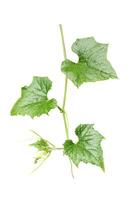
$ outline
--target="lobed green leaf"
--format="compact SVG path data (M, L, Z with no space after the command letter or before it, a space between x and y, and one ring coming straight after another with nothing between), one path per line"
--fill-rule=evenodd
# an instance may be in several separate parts
M66 154L73 162L76 166L78 166L80 162L89 163L96 165L102 168L103 171L104 169L103 152L101 146L101 142L104 137L97 131L93 128L93 124L81 124L76 128L75 132L79 140L78 141L75 145L72 140L66 140L66 142L64 144L64 154Z
M68 59L62 62L61 69L62 71L67 77L69 79L78 87L85 82L92 82L110 79L114 79L117 78L116 72L115 71L112 67L110 63L107 59L107 55L108 45L106 44L97 43L93 37L89 37L89 38L78 39L73 43L72 47L72 51L78 55L79 59L78 63L75 63L69 60Z
M38 77L34 76L33 79L32 83L28 86L23 87L21 91L21 96L16 102L13 107L11 111L11 115L28 115L32 117L32 118L36 116L40 116L43 114L48 114L50 110L55 108L57 105L57 103L55 99L51 99L49 100L47 96L48 92L51 88L52 86L52 82L47 78L49 77Z

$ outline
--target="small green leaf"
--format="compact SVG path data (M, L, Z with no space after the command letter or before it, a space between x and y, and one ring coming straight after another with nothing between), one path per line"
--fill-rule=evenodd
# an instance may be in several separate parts
M64 144L64 154L66 154L73 162L76 166L78 166L80 162L89 163L96 165L100 167L104 170L103 152L101 146L101 142L104 137L97 131L93 128L93 124L81 124L76 128L75 132L78 137L79 140L78 141L75 145L72 140L66 140L66 142Z
M107 53L108 45L106 44L97 43L93 37L89 37L89 38L78 39L73 43L72 47L72 51L78 55L79 59L78 63L75 63L69 60L66 60L62 62L61 69L62 71L67 77L69 79L78 87L85 82L93 82L102 80L113 79L117 78L116 72L115 71L112 67L110 63L107 59Z
M28 115L32 117L32 118L36 116L40 116L43 114L48 114L49 111L57 106L57 103L55 99L48 100L48 99L47 95L49 90L51 89L52 83L47 77L33 77L33 79L32 83L28 86L23 87L21 91L21 96L16 102L13 107L11 111L11 115Z
M46 153L50 152L50 148L47 142L47 141L44 140L44 139L40 139L38 140L34 143L33 143L29 146L32 146L38 149L38 151L45 151Z
M45 140L41 138L40 137L37 141L31 144L30 145L30 146L35 147L38 151L36 154L35 158L34 159L34 163L37 164L40 160L44 160L51 154L52 150L52 146L49 145L48 141Z

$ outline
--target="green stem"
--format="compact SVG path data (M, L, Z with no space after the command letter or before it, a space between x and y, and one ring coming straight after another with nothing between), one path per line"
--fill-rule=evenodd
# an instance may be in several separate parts
M64 93L63 104L62 108L64 111L66 103L67 91L68 80L66 76L65 79Z
M63 48L64 59L67 59L66 48L65 48L64 35L63 31L62 24L59 24L60 31L61 35L62 44Z
M65 76L65 80L64 91L63 104L61 109L60 109L62 112L63 116L64 124L66 134L66 138L68 141L69 137L69 129L67 113L65 110L66 101L67 95L67 91L68 81L67 76ZM67 59L66 48L65 49L64 35L63 31L62 24L59 25L60 30L62 43L63 49L64 58L65 60ZM73 167L71 159L69 159L71 168L71 174L74 179L73 171Z
M62 108L63 112L62 115L63 113L64 127L65 125L66 138L68 141L69 137L69 133L67 120L66 115L67 115L65 109L66 102L67 92L68 80L66 76L65 79L64 92L63 103ZM64 58L66 61L67 57L66 50L65 46L64 37L62 25L61 24L59 25L60 29L61 37L63 49Z
M65 113L63 113L64 126L65 126L66 137L67 141L69 139L69 135L67 123L67 119L66 118Z
M57 147L53 149L51 150L63 150L63 148L61 147Z

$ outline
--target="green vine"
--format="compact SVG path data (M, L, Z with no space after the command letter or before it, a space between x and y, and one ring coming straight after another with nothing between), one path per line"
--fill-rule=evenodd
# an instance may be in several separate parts
M37 149L36 157L35 155L34 159L34 163L36 167L34 171L40 167L43 163L49 157L53 151L58 150L63 151L64 155L68 156L71 166L71 173L73 177L73 164L78 167L81 161L86 164L89 163L99 166L104 172L105 168L104 166L103 151L101 145L101 143L104 138L94 127L94 124L81 124L76 127L75 132L77 137L77 141L75 144L69 137L69 130L68 119L66 110L66 106L67 92L68 81L72 81L75 86L79 88L83 83L93 82L106 80L111 79L117 79L116 73L107 58L108 45L106 44L99 43L92 37L78 39L73 43L71 48L73 52L77 54L79 58L78 62L76 63L68 59L67 58L66 50L65 46L63 29L61 24L59 25L60 31L63 50L64 60L61 64L61 70L65 76L65 82L64 89L63 104L61 108L55 98L48 98L48 93L52 86L52 81L47 77L40 77L34 76L31 85L22 87L21 92L21 96L14 105L11 110L11 116L21 115L23 116L28 115L32 118L39 117L44 114L48 114L52 109L58 108L60 112L63 116L64 125L65 129L66 139L62 147L57 147L49 141L41 136L36 132L32 131L38 138L36 142L29 145Z

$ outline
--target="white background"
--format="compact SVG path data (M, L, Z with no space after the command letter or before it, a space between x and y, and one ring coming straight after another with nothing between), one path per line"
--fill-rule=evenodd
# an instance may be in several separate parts
M130 10L129 1L125 0L99 0L82 1L42 0L1 0L0 3L0 185L0 200L7 200L11 199L28 200L45 199L49 200L54 199L60 200L61 199L108 200L112 199L125 200L130 200L130 123L129 121L130 115L130 31L129 27L130 21ZM32 129L59 146L64 143L65 135L62 117L58 110L54 110L50 112L50 116L43 116L39 118L32 119L28 117L10 117L10 110L15 101L20 95L20 87L30 84L33 75L42 76L48 76L53 82L53 86L49 96L57 99L60 105L62 104L64 81L64 76L60 71L60 66L63 56L58 24L63 23L68 58L77 61L77 56L72 53L70 48L75 39L83 37L94 36L98 42L105 43L109 43L109 48L108 57L116 71L120 79L94 83L84 84L78 90L70 81L68 91L67 108L70 125L70 138L75 140L74 131L75 127L81 123L95 123L95 128L101 132L107 139L102 143L104 153L106 172L104 173L97 167L90 164L81 164L79 169L74 168L75 179L73 180L70 174L70 166L67 158L62 156L62 152L54 152L51 156L38 171L31 175L29 174L33 168L33 161L34 151L28 145L32 140L33 136L29 130Z

